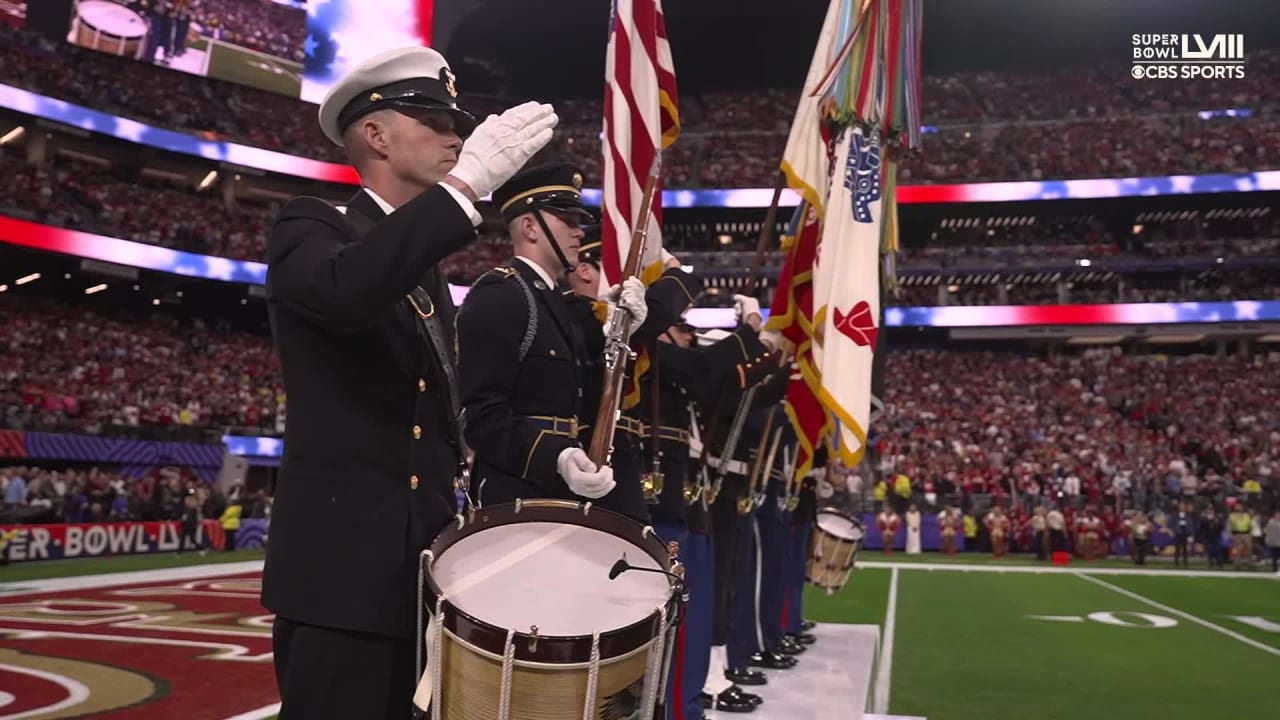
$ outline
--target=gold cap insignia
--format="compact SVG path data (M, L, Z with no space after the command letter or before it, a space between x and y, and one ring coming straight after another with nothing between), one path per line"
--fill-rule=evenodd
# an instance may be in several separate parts
M449 68L444 68L443 72L445 76L445 84L446 90L452 98L457 98L456 81L456 77Z
M372 102L376 102L381 100L383 96L380 93L374 92L370 94L369 100Z
M572 182L575 188L581 189L583 180L582 174L575 172L572 179Z

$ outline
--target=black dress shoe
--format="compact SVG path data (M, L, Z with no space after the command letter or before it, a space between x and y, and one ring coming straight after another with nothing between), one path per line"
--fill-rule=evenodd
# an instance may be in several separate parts
M796 658L781 655L771 652L753 654L750 658L750 664L755 667L762 667L770 669L789 669L795 666L796 662Z
M816 627L816 623L806 620L802 622L801 627L803 631L807 632L812 630Z
M785 637L779 643L776 652L786 655L796 656L803 653L808 647Z
M804 632L794 634L789 634L786 636L803 645L813 645L816 641L816 637L812 633Z
M714 709L718 711L737 713L745 713L754 711L757 706L747 699L739 695L732 694L731 691L725 691L716 696L714 705Z
M763 699L759 695L747 692L737 685L733 685L730 689L722 693L722 697L727 696L731 696L736 698L743 699L757 706L763 703Z
M753 686L761 686L767 684L767 677L763 672L749 668L732 668L725 671L725 678L738 685Z
M698 696L699 701L703 709L711 709L714 704L712 696L705 692L700 692Z

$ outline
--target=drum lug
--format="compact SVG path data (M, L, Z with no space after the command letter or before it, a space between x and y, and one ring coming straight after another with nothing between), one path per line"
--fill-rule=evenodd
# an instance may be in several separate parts
M528 642L528 649L530 653L535 653L537 648L538 636L538 626L532 625L530 629L530 636Z

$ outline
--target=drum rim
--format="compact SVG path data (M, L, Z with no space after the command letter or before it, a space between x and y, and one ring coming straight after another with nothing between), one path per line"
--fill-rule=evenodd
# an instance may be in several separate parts
M116 40L121 42L140 41L146 37L146 26L145 19L130 8L107 0L96 0L105 5L119 7L128 11L143 22L143 29L137 35L123 35L113 31L99 27L79 12L78 5L76 19L90 30L105 38Z
M866 536L866 529L864 524L861 520L842 510L831 506L824 506L816 511L813 523L815 529L825 534L843 541L851 543L861 542ZM823 528L818 521L818 516L824 514L832 514L843 518L847 520L856 528L863 533L863 538L842 538Z
M656 561L662 570L671 571L671 564L665 544L653 531L637 539L633 535L647 527L624 515L587 504L561 500L534 499L486 506L467 516L460 515L436 537L423 561L423 579L430 596L423 599L429 606L423 609L430 612L442 591L430 570L434 561L456 543L483 530L526 522L548 522L572 524L608 533L632 543ZM529 663L571 664L589 662L592 654L593 635L536 637L536 650L530 651L530 644L534 637L530 632L514 632L515 660ZM504 652L508 629L491 624L462 610L445 597L442 611L444 627L464 643L499 656ZM659 610L630 625L599 633L599 656L602 660L626 655L649 642L662 632ZM673 587L665 605L670 616L675 610L676 595Z

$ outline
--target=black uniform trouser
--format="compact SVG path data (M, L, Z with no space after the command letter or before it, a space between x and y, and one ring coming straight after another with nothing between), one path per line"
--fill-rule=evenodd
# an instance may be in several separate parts
M739 534L736 496L725 487L711 506L712 537L715 580L712 637L712 646L725 645L729 636L738 540Z
M410 720L413 715L412 697L416 686L414 645L412 639L397 639L374 634L308 625L277 617L273 626L274 663L278 689L282 702L279 720L347 720L351 718L374 720Z

